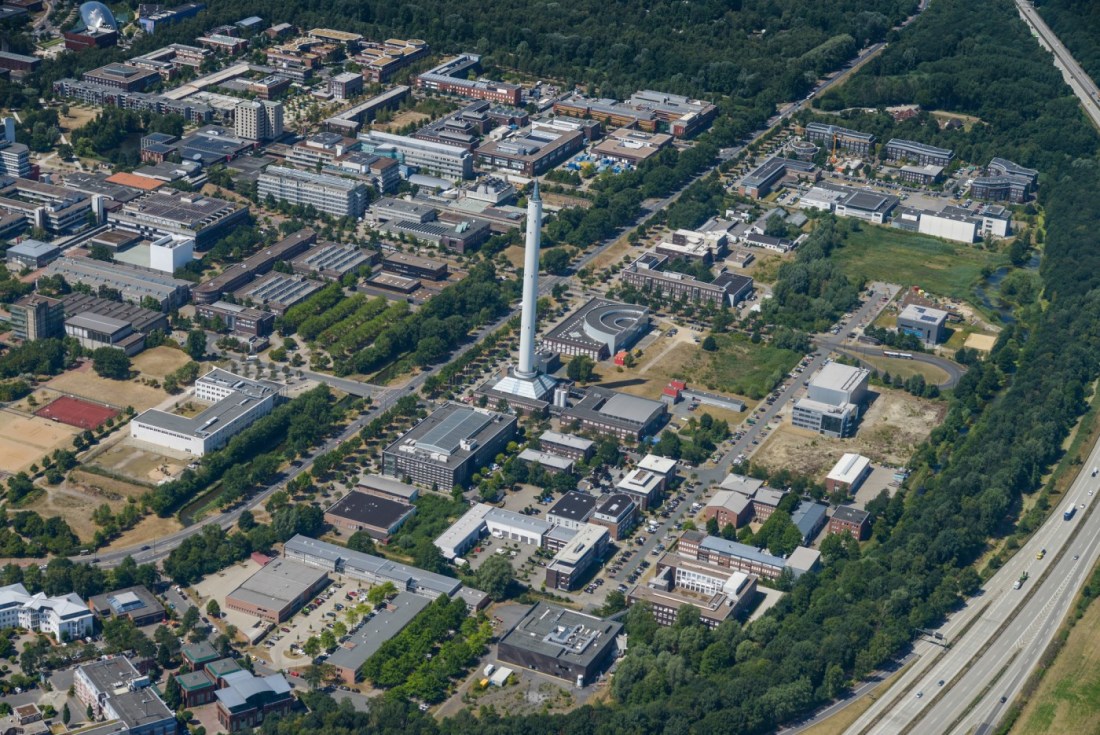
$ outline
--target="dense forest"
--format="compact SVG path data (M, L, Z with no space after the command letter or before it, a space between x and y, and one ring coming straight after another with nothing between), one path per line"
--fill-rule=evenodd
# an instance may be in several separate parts
M1042 17L1077 61L1094 80L1100 77L1100 44L1096 43L1100 35L1100 6L1090 0L1036 0L1034 4Z
M626 619L632 647L613 678L614 705L585 707L565 716L504 717L494 712L461 715L437 724L404 703L387 700L364 715L322 698L307 698L312 713L264 724L263 733L345 732L432 733L762 733L843 692L847 684L905 651L915 628L934 624L981 581L969 566L986 549L988 536L1009 533L1022 512L1021 496L1038 491L1044 470L1060 456L1062 442L1083 408L1100 363L1099 243L1090 219L1100 207L1100 169L1096 140L1046 56L1017 19L1010 0L939 0L851 84L824 100L831 109L913 102L981 117L985 124L943 135L926 123L882 124L882 131L950 143L966 158L983 159L999 154L1044 170L1040 193L1048 214L1045 254L1041 271L1048 307L1035 323L1007 331L988 360L972 367L953 394L948 415L915 458L913 476L905 490L877 507L873 538L862 551L851 544L828 544L825 571L801 578L771 614L748 626L727 623L712 633L686 614L671 628L659 629L643 608L632 608Z

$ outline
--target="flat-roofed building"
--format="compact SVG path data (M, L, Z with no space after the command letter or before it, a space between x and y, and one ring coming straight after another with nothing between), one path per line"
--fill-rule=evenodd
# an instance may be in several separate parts
M87 226L93 203L92 198L80 192L30 179L10 176L0 176L0 210L21 216L29 227L42 229L54 235L66 235L76 233Z
M652 292L666 299L684 299L690 302L735 306L748 297L754 289L754 282L752 278L724 270L710 282L703 281L692 275L664 269L668 262L668 256L650 252L644 254L621 271L620 277L624 283L637 289Z
M364 151L393 158L406 166L454 181L473 178L474 155L465 148L372 130L358 135Z
M138 585L94 596L89 599L89 608L101 618L126 618L139 627L156 623L164 620L166 616L164 607L144 585Z
M920 164L931 164L944 167L949 166L954 158L954 151L909 140L895 138L890 140L886 145L885 150L886 159L891 162L904 161L911 161Z
M598 298L593 298L575 311L550 331L544 338L544 346L561 354L572 356L582 355L597 361L606 359L624 349L630 349L649 328L649 310L645 307Z
M383 258L382 266L384 271L415 278L436 281L442 281L447 279L449 270L446 262L424 258L406 253L392 253Z
M61 300L33 293L21 298L7 307L11 317L10 322L13 336L23 341L60 337L64 331L64 306Z
M364 212L369 198L366 185L356 180L325 174L297 170L281 166L270 166L258 177L258 194L262 197L270 196L293 205L310 206L321 212L340 218L345 217L360 218Z
M9 247L6 253L7 263L18 270L25 267L33 270L44 266L60 256L60 248L56 245L33 239L27 239Z
M670 135L659 133L650 133L629 128L621 128L611 132L593 148L593 153L599 157L618 163L636 166L651 158L670 145L673 139Z
M654 435L667 418L668 412L665 403L597 387L585 389L583 396L574 402L572 391L561 413L563 425L575 421L583 429L620 438L630 437L634 439Z
M396 107L411 91L410 87L403 85L397 85L338 114L324 121L325 128L334 132L353 136L358 132L362 123L381 110Z
M235 435L273 410L282 388L279 384L268 381L247 379L216 367L196 381L194 395L198 401L213 404L194 417L185 417L155 409L144 411L130 422L130 433L133 438L153 445L198 456L202 456L223 446Z
M274 329L275 314L270 312L223 301L217 301L212 304L197 304L196 313L201 319L212 320L221 319L227 328L235 333L252 337L262 337L270 335Z
M931 164L926 164L921 166L907 165L901 166L898 170L898 176L904 181L924 186L929 186L936 183L942 178L943 172L943 167Z
M1008 201L1015 203L1022 203L1027 201L1038 179L1038 171L1024 167L1002 158L993 158L988 165L984 176L977 177L971 182L970 195L976 199Z
M615 540L621 539L631 531L637 523L638 517L638 504L626 493L616 492L600 500L588 522L594 525L599 525L608 529L611 538Z
M396 500L353 490L325 511L324 517L326 522L350 535L360 531L366 531L372 538L387 544L390 538L416 511L415 506Z
M725 256L727 252L728 236L726 230L697 231L680 229L673 232L670 239L660 242L656 247L656 252L674 259L697 260L709 265Z
M651 90L640 90L625 101L589 98L576 93L555 101L553 107L555 114L583 118L591 118L616 127L632 127L649 132L666 130L675 137L690 137L706 128L717 114L717 107L709 102Z
M225 597L224 607L272 622L279 623L289 618L310 600L330 582L325 571L286 559L276 559L260 569Z
M530 448L524 448L517 456L517 460L531 464L537 464L547 471L554 474L559 473L572 473L574 466L573 460L554 454Z
M548 521L535 517L491 506L484 503L477 503L433 542L447 560L455 560L475 545L481 537L488 534L496 538L523 543L528 545L543 546L545 536L553 527Z
M162 311L170 311L184 305L189 299L191 283L160 272L116 262L107 262L85 257L62 256L48 265L46 271L47 275L61 275L70 283L83 283L96 290L103 286L118 291L124 300L137 304L144 303L146 298L151 298L161 305Z
M899 332L915 336L922 340L926 345L934 345L943 341L946 336L946 323L949 316L947 311L912 303L905 306L897 317L897 328Z
M194 240L194 248L201 250L206 249L229 231L249 218L249 209L241 204L203 195L199 193L154 191L124 204L107 215L107 221L117 227L157 239L164 235L177 235Z
M952 207L947 207L938 212L926 210L920 211L916 230L920 233L957 242L972 243L978 239L982 221L967 209Z
M838 438L849 435L854 429L866 396L869 371L863 368L853 367L831 361L809 380L806 396L795 402L792 413L792 422L794 426L807 429Z
M0 174L16 177L31 177L32 167L30 160L30 148L23 143L0 141Z
M408 504L412 504L420 496L420 489L414 486L383 475L368 474L361 477L357 483L357 488L366 493L376 495Z
M549 589L571 590L577 587L591 569L601 560L607 549L610 536L607 527L585 523L577 529L576 533L557 553L546 569L546 584Z
M811 122L806 125L804 132L805 139L814 143L820 143L831 152L835 143L836 150L848 152L860 155L871 154L876 140L874 135L857 131L834 125L817 122Z
M372 585L392 582L399 591L407 591L433 599L443 595L451 597L458 593L462 586L456 579L395 562L376 556L350 550L344 547L311 538L298 534L284 544L284 556L299 563L336 573Z
M432 244L459 253L464 253L479 246L488 240L492 233L491 223L482 219L451 211L447 211L440 214L437 220L423 223L403 220L390 220L379 229L383 234L397 237L404 236L420 242Z
M491 461L514 435L517 421L515 417L490 411L472 409L456 404L446 404L416 425L383 451L384 475L401 478L408 478L413 482L446 490L455 486L465 484L476 470Z
M596 450L595 441L574 435L547 430L543 432L539 438L540 448L545 451L579 461L586 461L594 455Z
M167 316L162 312L123 302L118 302L84 293L72 293L64 296L62 300L66 315L77 315L87 313L121 320L129 324L133 331L146 335L154 331L160 331L168 335L170 328Z
M148 676L141 673L126 656L102 657L103 658L78 666L73 677L74 696L91 712L93 721L115 721L110 732L124 732L136 735L175 735L179 729L175 715L161 699Z
M865 510L848 506L839 506L830 517L828 527L829 533L844 534L849 534L858 540L863 540L867 535L870 529L870 514Z
M585 143L584 135L577 131L560 131L542 128L535 125L527 132L520 131L509 137L484 143L477 150L477 164L483 168L520 174L526 176L539 176L560 164L573 155L583 150Z
M123 63L113 63L85 72L82 76L83 81L99 84L114 89L130 92L141 92L156 82L160 80L160 75L155 71Z
M504 634L498 645L497 656L499 661L539 672L581 686L592 683L613 659L617 648L617 640L623 629L623 624L539 602L510 630Z
M629 496L645 511L658 504L665 487L665 476L646 469L636 468L625 475L616 485L616 490Z
M796 577L817 567L820 552L800 546L786 559L772 555L749 545L709 535L699 531L686 531L677 542L677 553L681 556L714 566L743 572L768 579L777 579L787 568Z
M74 338L86 349L93 350L103 347L120 349L130 356L135 355L144 348L144 336L135 333L130 323L120 319L88 313L82 313L65 319L66 335Z
M339 101L343 101L362 94L363 90L363 75L359 73L345 72L331 77L329 89L335 99Z
M402 592L375 610L372 617L362 623L361 627L350 635L347 641L341 643L333 653L329 655L326 664L333 666L343 683L353 687L361 677L360 672L364 663L380 649L382 645L400 633L431 601L426 597L406 592Z
M467 74L480 70L480 55L465 53L446 60L439 65L417 76L417 86L421 88L460 96L464 97L508 104L515 106L520 104L522 88L518 85L481 79L468 79Z
M825 481L825 486L828 493L844 492L854 494L870 474L872 469L870 459L855 453L845 453L828 474Z
M739 185L739 190L741 194L755 198L761 198L766 196L776 184L783 180L789 180L816 181L819 175L816 166L811 162L773 156L769 158L743 178Z
M291 275L275 272L266 275L236 290L234 294L238 300L254 304L281 316L291 307L303 301L322 288L322 284L318 282L300 275Z
M739 571L731 573L670 554L663 554L656 563L656 574L647 585L637 585L626 596L631 605L641 602L648 604L657 623L663 626L675 625L680 608L690 606L698 609L701 623L712 629L746 609L755 600L757 581L755 576Z
M578 530L584 526L595 511L597 500L596 496L576 491L571 491L563 495L551 508L547 514L547 521L552 525Z
M317 233L311 229L304 229L285 238L277 243L250 256L240 263L228 267L220 274L200 284L194 291L194 297L197 304L207 304L216 302L226 293L231 292L247 284L255 278L271 271L277 261L288 261L298 255L307 251L317 240Z

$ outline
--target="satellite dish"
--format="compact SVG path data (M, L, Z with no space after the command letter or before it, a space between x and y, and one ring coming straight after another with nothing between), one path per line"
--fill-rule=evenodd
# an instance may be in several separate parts
M90 0L80 5L80 12L83 23L88 30L95 31L118 31L117 23L112 13L108 7L97 0Z

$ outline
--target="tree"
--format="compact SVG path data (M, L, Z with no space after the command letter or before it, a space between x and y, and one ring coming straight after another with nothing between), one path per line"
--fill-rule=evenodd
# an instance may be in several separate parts
M315 689L324 681L325 675L321 665L311 664L302 672L302 677L310 687L311 689Z
M181 618L180 625L180 629L182 633L186 633L189 631L196 625L199 620L200 616L198 609L193 606L188 606Z
M595 366L595 362L590 358L583 355L572 358L567 367L567 376L572 380L582 383L588 382L592 379Z
M709 352L713 352L717 350L718 346L715 339L713 335L707 335L703 340L701 344L702 349Z
M446 568L446 564L441 552L429 538L424 538L418 541L414 549L413 557L415 566L425 570L437 573L442 573Z
M373 539L367 531L357 531L347 540L347 548L363 553L373 554L377 551Z
M102 347L97 349L92 353L94 370L99 376L117 380L126 380L130 378L131 364L130 359L123 350L109 347Z
M492 600L499 601L505 598L509 586L514 578L514 569L505 555L493 554L489 559L485 560L476 573L476 587L487 593Z
M176 711L180 708L182 701L181 689L175 676L170 676L164 692L164 699L165 703L171 710Z
M208 615L214 618L219 618L221 614L220 606L214 598L208 601L206 607L206 611Z
M398 594L395 585L391 582L387 581L380 585L376 585L369 590L367 594L367 599L369 603L375 607L379 607L386 600Z
M63 708L62 713L62 720L63 724L68 725L71 719L71 712L68 703L66 702Z
M205 331L201 329L194 329L188 332L185 347L185 351L193 360L198 361L204 357L206 352L206 344L207 340Z
M323 650L328 651L334 649L337 643L334 633L329 629L324 629L320 635L320 644Z
M321 651L321 642L316 636L312 636L304 643L302 648L306 655L312 658L316 657Z

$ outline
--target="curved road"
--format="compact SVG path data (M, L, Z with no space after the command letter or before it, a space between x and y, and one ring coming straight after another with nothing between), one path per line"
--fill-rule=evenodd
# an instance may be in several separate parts
M954 388L968 369L950 360L926 353L913 352L911 360L934 366L944 371L948 375L947 379L937 385L940 389ZM832 347L836 351L859 359L863 356L884 357L882 347L866 347L854 345L843 345ZM864 364L870 368L877 369L869 363Z

